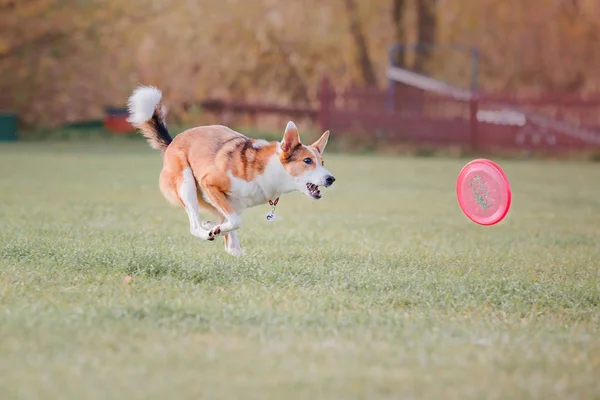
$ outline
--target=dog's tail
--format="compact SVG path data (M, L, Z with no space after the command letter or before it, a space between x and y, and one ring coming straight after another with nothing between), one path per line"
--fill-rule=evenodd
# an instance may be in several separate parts
M160 90L151 86L140 86L134 90L133 94L129 97L128 106L129 116L127 121L140 130L142 134L147 140L151 147L164 152L173 140L167 129L164 117L164 111L161 102L162 94Z

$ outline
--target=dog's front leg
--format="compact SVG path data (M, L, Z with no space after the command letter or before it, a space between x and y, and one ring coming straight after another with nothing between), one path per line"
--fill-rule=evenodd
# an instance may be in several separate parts
M230 254L234 256L239 256L244 254L244 252L240 245L238 240L236 231L232 231L224 236L225 244L225 250Z

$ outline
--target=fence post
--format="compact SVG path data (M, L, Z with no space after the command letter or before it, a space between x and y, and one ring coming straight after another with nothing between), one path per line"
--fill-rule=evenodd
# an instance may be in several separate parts
M474 94L469 101L470 117L470 147L471 151L476 151L479 149L478 136L478 119L477 117L479 105L478 95Z
M331 94L329 79L327 75L324 75L320 83L319 100L319 123L321 131L325 132L328 128L329 122L329 111L331 100Z

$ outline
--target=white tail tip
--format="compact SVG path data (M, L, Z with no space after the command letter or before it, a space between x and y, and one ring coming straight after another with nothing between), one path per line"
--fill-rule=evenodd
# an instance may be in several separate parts
M139 125L151 119L157 106L160 102L162 97L162 93L158 88L151 86L139 86L128 99L128 106L129 116L127 120L135 126Z

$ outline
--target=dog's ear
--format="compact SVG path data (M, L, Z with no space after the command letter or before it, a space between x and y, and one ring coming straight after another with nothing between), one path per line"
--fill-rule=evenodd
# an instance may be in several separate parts
M325 132L324 132L322 136L314 143L310 146L316 149L319 153L323 153L328 142L329 137L330 133L329 130Z
M281 143L281 148L284 153L290 153L294 148L300 144L300 139L298 130L295 124L291 120L287 125L285 130L283 139Z

